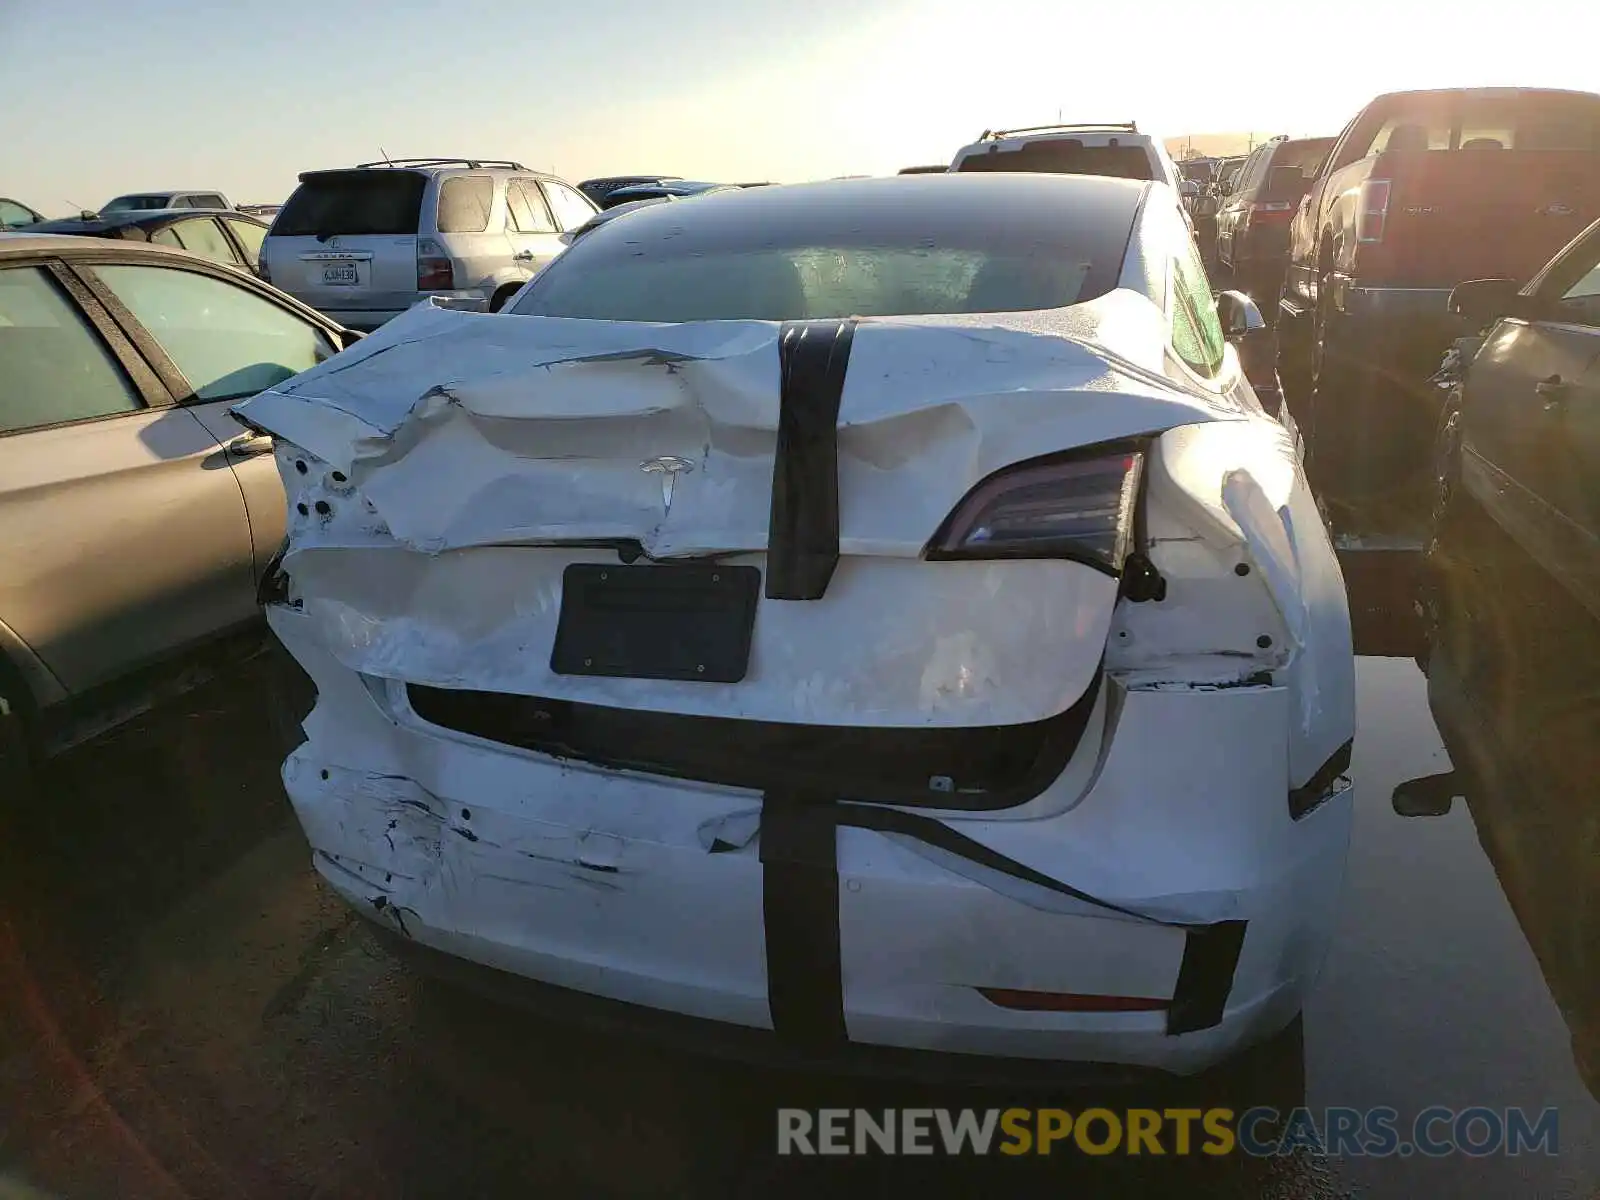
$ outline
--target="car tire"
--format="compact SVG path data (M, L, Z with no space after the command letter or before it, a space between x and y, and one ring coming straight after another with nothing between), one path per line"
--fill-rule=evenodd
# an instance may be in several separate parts
M522 287L521 283L504 285L495 291L489 301L486 312L497 313L501 311L511 298Z

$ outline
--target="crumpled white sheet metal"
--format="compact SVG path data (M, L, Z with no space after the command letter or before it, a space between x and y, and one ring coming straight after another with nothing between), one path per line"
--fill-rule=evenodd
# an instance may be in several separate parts
M653 556L765 549L768 497L779 410L779 323L742 321L657 325L476 314L419 305L345 353L239 406L243 418L301 447L350 477L402 546L431 553L473 545L636 537ZM840 408L841 552L913 556L964 492L993 470L1039 454L1188 424L1243 417L1229 402L1191 394L1144 365L1093 344L1100 327L1115 324L1122 344L1160 346L1159 312L1139 297L1114 293L1061 314L868 320L858 327ZM643 460L677 456L692 463L665 512L659 477L639 470Z

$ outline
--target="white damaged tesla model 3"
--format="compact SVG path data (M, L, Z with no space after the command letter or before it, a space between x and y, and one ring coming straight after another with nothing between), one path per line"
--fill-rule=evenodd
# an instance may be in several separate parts
M270 624L318 689L283 777L323 878L396 942L434 965L760 1055L825 1064L887 1056L1201 1070L1291 1024L1317 975L1335 922L1352 816L1353 650L1342 578L1287 429L1257 403L1228 338L1256 323L1243 296L1213 297L1174 192L1162 185L1087 176L905 176L742 191L642 211L580 238L499 316L420 306L332 360L241 405L243 420L276 436L291 534L264 587Z

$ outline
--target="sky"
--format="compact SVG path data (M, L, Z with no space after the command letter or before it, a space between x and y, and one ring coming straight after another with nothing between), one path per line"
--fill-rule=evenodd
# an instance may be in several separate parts
M584 0L459 0L454 4L297 0L197 4L160 0L0 0L0 80L4 93L0 191L54 216L102 204L120 192L181 187L219 188L239 203L281 202L302 172L392 156L453 155L511 158L575 181L601 174L662 172L720 181L796 181L945 161L988 126L1131 119L1162 136L1227 131L1304 136L1336 133L1367 100L1384 91L1430 86L1537 85L1600 91L1600 65L1592 38L1574 36L1583 7L1566 0L1521 0L1509 22L1504 4L1464 0L1448 7L1419 0L1229 0L1228 4L1143 0L1083 7L1066 0Z

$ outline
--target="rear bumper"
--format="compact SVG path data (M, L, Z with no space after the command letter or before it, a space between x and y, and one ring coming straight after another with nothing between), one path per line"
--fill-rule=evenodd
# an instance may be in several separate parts
M331 319L348 328L362 332L371 332L416 305L375 309L323 307L313 304ZM479 290L459 290L461 291L417 293L415 304L436 300L447 307L471 311L484 311L487 306L487 298Z
M938 823L992 853L1136 914L1109 911L896 831L845 825L833 831L837 899L821 910L831 923L846 1038L834 1066L896 1073L894 1061L928 1052L1005 1060L1107 1064L1187 1074L1204 1069L1289 1023L1313 983L1332 933L1350 826L1350 794L1343 784L1298 821L1289 816L1284 754L1292 708L1287 689L1262 684L1214 690L1112 686L1078 753L1040 797L1006 814L937 813ZM318 705L304 725L310 739L285 762L284 782L325 879L356 909L422 949L499 973L460 969L504 986L504 974L596 999L596 1009L687 1030L712 1028L738 1057L797 1054L775 1027L774 891L762 793L563 760L438 728L386 705L383 692L321 650L309 621L289 609L270 610L275 630L318 685ZM1061 1012L1002 1007L976 989L1152 998L1165 1010ZM1195 929L1242 931L1228 955L1195 954ZM1209 1008L1197 1021L1177 1013Z

